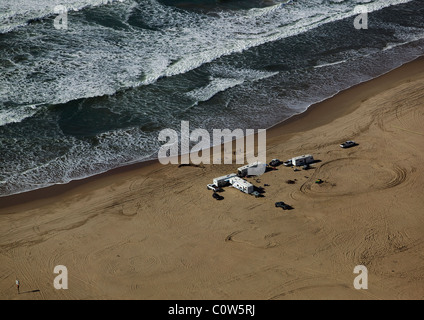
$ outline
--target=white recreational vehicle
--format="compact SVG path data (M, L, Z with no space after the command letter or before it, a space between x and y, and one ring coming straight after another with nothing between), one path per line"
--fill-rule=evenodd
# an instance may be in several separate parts
M314 159L312 155L308 154L309 155L305 155L294 157L285 162L284 163L285 166L300 166L309 164L314 162Z
M259 162L254 162L256 163L249 164L238 168L238 175L242 177L250 175L255 175L255 176L263 174L266 170L267 165L263 163Z
M254 191L254 187L252 184L245 180L238 177L232 177L230 180L231 185L235 188L245 193L249 194L253 192Z
M223 187L230 184L230 179L237 176L238 175L234 173L219 177L213 179L213 184L218 187Z

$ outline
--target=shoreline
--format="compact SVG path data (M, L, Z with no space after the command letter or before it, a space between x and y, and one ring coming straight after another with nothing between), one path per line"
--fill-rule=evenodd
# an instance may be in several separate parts
M361 103L351 103L357 101L359 96L364 101L383 89L388 89L395 86L406 78L413 77L420 74L421 70L417 67L424 59L424 55L415 59L372 79L358 83L344 90L338 92L332 96L316 103L312 104L303 112L295 114L284 120L275 124L267 129L267 149L278 139L284 136L288 137L292 135L322 126L342 116L353 112ZM138 162L114 168L101 173L64 183L56 184L41 188L10 195L0 197L0 209L4 209L17 206L33 203L37 205L44 205L53 201L54 198L86 185L97 184L102 180L140 170L153 171L162 166L157 159L144 161ZM384 87L369 87L373 83L385 83ZM231 143L235 143L234 139Z
M424 299L424 293L424 218L422 212L424 201L420 196L424 191L422 162L424 158L423 140L424 102L424 57L378 78L349 89L295 117L270 129L267 140L267 159L277 158L285 160L292 156L311 153L317 161L307 170L296 170L282 166L258 176L245 179L265 191L260 198L226 186L221 194L225 199L217 201L206 187L212 178L233 172L239 164L190 166L165 165L155 162L128 167L91 179L81 180L81 184L59 194L57 187L45 192L46 197L0 209L0 298L11 300L82 300L101 299L184 300L256 300L317 299L358 300L381 299ZM64 265L69 273L69 290L58 290L53 287L54 267ZM359 265L365 266L369 274L368 290L356 290L354 268ZM359 144L345 150L339 147L340 140L354 140ZM14 284L17 277L25 295L18 295ZM283 210L274 204L281 201L291 206L292 210Z
M346 89L340 91L330 97L318 102L312 104L304 111L294 115L274 125L267 129L267 132L275 132L281 130L285 131L285 133L294 133L312 129L326 124L339 117L347 114L355 110L359 106L359 102L354 105L346 106L351 102L358 99L353 99L352 95L358 93L365 99L370 97L377 92L381 90L381 88L369 88L369 84L373 82L380 82L389 81L385 87L393 87L407 77L419 75L421 71L415 69L415 66L420 64L421 61L424 61L424 55L423 55L401 65L374 78L356 84ZM319 119L322 121L313 121L313 126L303 127L296 127L298 121L301 122L304 117L308 117L311 121L320 112L319 108L330 103L332 107L326 110L331 112L326 119ZM339 112L335 112L338 106L342 105L346 105L340 108L339 107ZM362 88L366 90L365 92L361 92ZM405 72L409 74L406 75L401 75ZM349 101L345 101L346 97L348 97Z

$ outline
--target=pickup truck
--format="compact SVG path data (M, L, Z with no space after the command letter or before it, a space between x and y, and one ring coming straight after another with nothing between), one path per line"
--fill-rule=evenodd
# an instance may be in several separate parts
M213 184L208 184L207 187L207 189L211 190L215 192L219 192L223 191L223 189Z
M341 144L340 145L341 148L349 148L357 145L355 141L348 140L350 141L347 141Z

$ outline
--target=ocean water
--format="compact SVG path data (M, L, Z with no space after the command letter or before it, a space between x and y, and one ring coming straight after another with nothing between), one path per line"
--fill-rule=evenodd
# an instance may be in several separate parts
M178 131L182 120L190 121L190 127L207 129L266 128L308 108L312 104L360 82L371 79L424 54L424 0L418 0L249 0L183 0L179 1L165 0L0 0L0 197L87 177L127 164L155 158L161 144L157 139L159 131L168 127ZM356 30L353 23L358 14L354 9L360 4L368 9L368 29ZM67 29L56 29L54 23L58 16L54 9L58 4L68 8Z

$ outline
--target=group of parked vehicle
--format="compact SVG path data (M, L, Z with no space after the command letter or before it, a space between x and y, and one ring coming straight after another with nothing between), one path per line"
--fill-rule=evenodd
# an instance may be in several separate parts
M313 157L313 156L308 154L292 158L288 160L283 162L278 159L272 159L267 166L268 167L274 168L282 164L285 166L294 166L296 171L298 171L297 167L302 166L303 170L307 170L310 169L310 164L316 162ZM208 184L207 189L213 191L213 199L221 200L225 198L218 193L223 191L223 189L215 184ZM349 148L358 145L355 141L349 140L340 144L340 148ZM275 207L279 207L285 210L289 210L294 208L282 201L280 201L275 203ZM248 192L256 197L260 197L261 193L257 191ZM315 183L320 184L324 182L320 179L316 179Z

